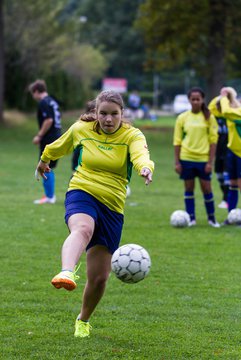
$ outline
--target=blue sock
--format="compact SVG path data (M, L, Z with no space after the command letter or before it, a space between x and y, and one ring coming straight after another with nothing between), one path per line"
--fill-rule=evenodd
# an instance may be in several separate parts
M54 196L55 182L55 175L52 169L51 172L45 174L47 178L48 179L43 179L43 183L45 194L48 198L52 198Z
M231 186L230 184L228 194L228 210L229 212L233 209L237 207L238 199L238 186Z
M203 195L204 199L205 206L207 215L208 216L208 220L210 220L214 222L216 221L215 218L215 214L214 201L213 194L211 191L211 193Z
M189 215L191 220L195 220L195 205L194 192L191 192L185 191L184 196L185 205L186 211Z

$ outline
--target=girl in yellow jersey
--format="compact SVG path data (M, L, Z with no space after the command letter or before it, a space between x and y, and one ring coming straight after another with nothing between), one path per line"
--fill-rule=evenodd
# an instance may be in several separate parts
M220 224L216 221L213 195L211 185L211 174L218 136L217 134L218 126L215 117L210 112L206 106L204 101L205 93L199 88L193 88L188 92L188 97L192 107L191 110L185 112L179 115L176 121L174 133L175 163L175 170L184 181L185 191L184 197L186 210L190 216L190 226L196 225L194 193L195 183L195 177L199 178L201 189L203 193L204 201L208 219L208 224L213 227L220 227Z
M228 133L228 139L227 166L230 180L230 184L228 194L228 212L237 207L238 201L238 191L241 190L241 106L240 102L236 98L236 92L233 88L227 87L223 87L220 92L220 96L213 99L209 105L210 109L215 116L222 116L227 119ZM224 225L229 225L228 220L224 220Z
M89 336L90 329L89 320L92 313L103 295L111 267L111 255L119 247L123 223L123 212L126 195L126 187L131 175L132 167L144 178L146 186L151 182L154 164L150 159L145 138L141 131L123 122L123 111L124 105L121 95L112 91L102 91L96 99L96 117L87 117L71 126L69 130L56 141L46 147L36 170L36 174L45 177L45 173L50 171L49 162L70 153L75 149L79 149L79 164L69 184L65 204L66 209L65 220L70 232L63 245L62 252L62 271L51 280L56 289L62 288L73 290L77 286L76 282L75 267L82 253L87 249L87 280L83 296L81 311L75 322L75 337L82 337Z

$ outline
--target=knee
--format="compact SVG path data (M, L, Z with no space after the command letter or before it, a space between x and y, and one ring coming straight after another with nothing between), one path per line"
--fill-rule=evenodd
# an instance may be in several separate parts
M86 239L90 240L93 234L93 230L92 227L87 224L81 223L83 224L79 224L74 227L71 232L75 232L79 234L78 235Z
M101 274L95 277L90 280L94 286L96 288L101 289L105 288L107 282L109 277L109 273L107 274Z

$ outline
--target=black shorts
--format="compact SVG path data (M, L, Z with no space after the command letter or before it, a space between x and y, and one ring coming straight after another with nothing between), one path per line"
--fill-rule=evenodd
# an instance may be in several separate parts
M228 171L227 162L226 157L217 157L215 160L215 166L214 164L215 173L223 173Z
M58 160L53 161L51 160L49 165L51 169L54 169L57 165ZM43 145L41 142L40 147L40 151L39 158L40 158L43 152L45 147L47 144L44 143Z

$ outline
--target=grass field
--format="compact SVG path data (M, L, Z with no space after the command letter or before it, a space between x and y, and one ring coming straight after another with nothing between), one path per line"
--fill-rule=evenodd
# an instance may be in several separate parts
M60 270L60 249L68 231L64 223L64 196L71 173L70 157L60 160L56 173L57 203L52 205L35 206L32 201L42 195L42 186L33 179L38 153L31 140L36 131L35 118L30 118L15 126L0 129L0 172L1 186L0 201L1 265L2 271L1 300L1 349L0 358L4 360L18 359L69 360L75 359L102 360L121 359L125 360L148 359L154 360L207 359L241 359L241 285L241 229L236 227L210 228L207 224L202 197L198 185L196 191L197 217L198 224L197 228L175 229L169 226L169 216L175 209L183 209L183 185L173 170L172 128L173 118L160 119L156 122L154 131L145 127L145 132L156 168L153 183L146 188L142 180L134 173L131 184L132 196L127 199L122 243L135 243L143 245L149 252L152 259L152 267L149 275L144 281L134 285L124 284L111 275L105 295L92 318L93 330L89 339L75 339L73 333L75 320L80 308L82 291L85 281L85 260L83 256L80 272L81 277L77 290L71 293L62 290L58 291L51 286L50 279ZM216 202L220 202L221 195L215 178L213 184ZM217 219L222 222L226 215L225 210L217 209ZM65 119L65 127L72 121ZM138 126L149 125L144 122Z

